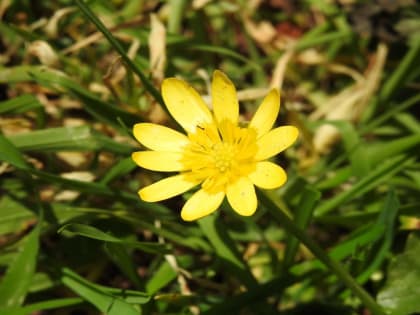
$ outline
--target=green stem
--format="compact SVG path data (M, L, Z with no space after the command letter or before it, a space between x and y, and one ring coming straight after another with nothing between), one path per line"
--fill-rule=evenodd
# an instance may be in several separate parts
M140 68L127 56L124 49L114 36L111 33L100 20L85 3L81 0L75 0L76 4L85 15L97 28L105 37L121 56L123 60L132 70L132 71L138 75L145 87L158 103L165 109L166 107L162 98L159 92L148 79L144 74Z
M375 301L355 280L343 267L342 265L333 259L314 241L300 228L284 213L275 205L275 203L262 192L258 191L259 198L276 220L280 222L288 232L294 235L298 239L322 262L344 283L351 289L354 294L359 297L365 306L371 311L373 315L387 315L383 310Z

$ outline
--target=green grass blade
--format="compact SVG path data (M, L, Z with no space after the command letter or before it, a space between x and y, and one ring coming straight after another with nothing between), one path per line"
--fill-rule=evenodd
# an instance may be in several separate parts
M7 138L19 149L23 151L83 151L102 150L126 155L130 154L133 150L132 146L117 142L95 131L89 126L84 126L50 128L12 135Z
M228 236L226 227L224 227L220 221L218 221L216 216L208 216L197 221L204 235L208 238L214 249L217 255L225 264L232 274L235 274L248 288L252 287L256 284L256 280L250 272L249 269L241 258L233 240Z
M6 101L0 102L0 114L17 114L25 112L33 109L42 108L43 106L35 96L29 94L26 94L22 95Z
M298 207L297 205L298 210L295 214L294 220L296 225L303 229L307 227L312 216L313 209L321 196L320 192L309 187L305 187L303 192ZM283 263L285 268L289 267L293 262L298 248L299 242L294 236L288 236L286 243L286 247Z
M100 311L108 315L138 315L143 313L133 306L119 297L103 290L103 288L93 284L67 268L63 268L62 273L61 280L63 284L87 301L96 307Z
M373 189L386 180L390 178L403 169L410 163L412 162L412 159L407 159L406 156L397 156L382 163L366 176L360 180L349 189L322 203L315 210L315 216L321 216L334 210L342 204L354 198L360 197L363 194Z
M8 163L20 169L26 170L30 169L30 167L26 162L22 154L21 153L7 138L0 134L0 161L3 161Z
M73 235L77 235L106 242L123 244L127 246L131 247L147 252L157 254L162 254L167 253L169 249L167 245L155 243L146 242L128 241L118 238L108 233L106 233L92 226L87 225L83 224L73 223L69 223L60 228L58 232L61 233L65 231Z
M39 221L37 225L26 238L20 252L13 263L9 267L0 284L0 314L1 312L1 307L11 307L20 305L23 303L31 283L33 275L34 275L37 262L37 258L39 247L39 240L41 228L41 224Z
M166 108L162 98L159 92L149 80L145 75L141 69L128 57L123 47L112 34L103 24L99 19L85 3L81 0L75 0L76 4L83 13L98 29L105 37L114 48L120 54L124 61L129 67L132 71L138 75L144 85L146 89L163 108Z

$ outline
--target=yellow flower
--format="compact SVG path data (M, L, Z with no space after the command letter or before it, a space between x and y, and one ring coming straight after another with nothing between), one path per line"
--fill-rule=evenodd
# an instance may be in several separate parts
M162 85L162 95L170 113L185 131L186 135L167 127L150 123L140 123L135 125L133 130L135 138L150 150L134 152L131 157L139 166L151 170L165 172L179 172L179 174L168 177L141 189L138 193L143 201L154 202L164 200L183 193L198 185L202 185L183 206L180 216L187 221L196 220L213 212L219 207L225 196L233 209L242 216L252 215L257 210L257 199L254 185L264 189L271 189L279 187L284 184L287 178L285 171L279 166L266 160L274 156L294 143L298 135L298 130L293 126L285 126L271 129L279 112L280 102L279 90L275 89L270 91L247 126L239 125L239 107L235 87L225 74L217 70L213 74L211 91L213 114L208 108L198 93L185 82L176 78L167 78Z

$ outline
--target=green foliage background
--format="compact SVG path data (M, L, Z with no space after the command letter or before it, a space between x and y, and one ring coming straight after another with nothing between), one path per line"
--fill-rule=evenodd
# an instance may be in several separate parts
M182 0L158 1L7 0L0 2L0 287L0 315L49 314L385 314L407 315L419 312L420 248L420 179L419 148L420 6L414 1L274 1L190 1ZM253 218L238 217L225 203L217 213L193 223L182 222L178 213L186 195L157 204L143 203L135 192L163 175L136 168L129 155L140 148L130 131L135 122L150 121L178 128L167 114L159 90L162 77L180 76L206 96L209 77L214 69L222 69L238 87L244 121L250 118L270 85L282 86L282 108L278 124L294 124L301 130L300 142L276 159L288 172L289 182L279 190L259 193L259 209Z

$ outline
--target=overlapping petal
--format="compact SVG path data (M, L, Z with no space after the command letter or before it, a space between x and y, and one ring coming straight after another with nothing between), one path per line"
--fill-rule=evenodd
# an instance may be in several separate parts
M239 115L239 106L235 87L228 77L222 72L216 69L213 74L211 93L212 98L212 102L214 114L217 122L220 123L225 120L230 120L233 124L237 124Z
M298 129L293 126L283 126L274 129L270 131L266 134L257 140L257 144L258 148L255 158L258 161L264 160L276 155L287 148L295 142L298 136Z
M185 170L185 165L181 162L183 154L179 152L173 152L151 151L141 151L132 153L132 158L136 164L144 168L155 171L170 172L182 171Z
M161 151L179 151L190 142L185 135L178 132L170 128L163 126L151 123L137 123L133 129L133 133L136 139L142 144L146 147L152 150Z
M204 123L208 123L212 122L212 116L210 111L197 91L190 86L185 82L176 78L168 78L163 81L162 86L162 96L169 111L173 117L187 132L191 133L195 132L197 125Z
M179 175L171 176L156 182L139 190L139 194L141 199L148 202L155 202L171 198L175 196L183 193L189 190L195 186L199 184L199 182L194 182L184 174Z
M280 94L278 89L272 89L269 93L264 99L254 115L248 127L254 128L257 133L257 138L258 138L264 135L269 131L270 131L274 124L278 114L280 107Z
M192 221L201 218L210 214L218 209L224 198L225 193L222 191L215 193L209 193L202 189L200 189L189 198L182 209L181 214L182 219L186 221Z
M253 183L255 185L261 188L266 189L272 189L277 188L281 186L285 183L287 179L287 175L283 168L271 162L267 161L263 161L256 164L256 169L251 173L248 176Z
M250 179L247 177L241 177L227 187L226 192L227 198L230 204L235 211L239 214L245 216L250 216L256 211L257 207L257 199L254 186Z

